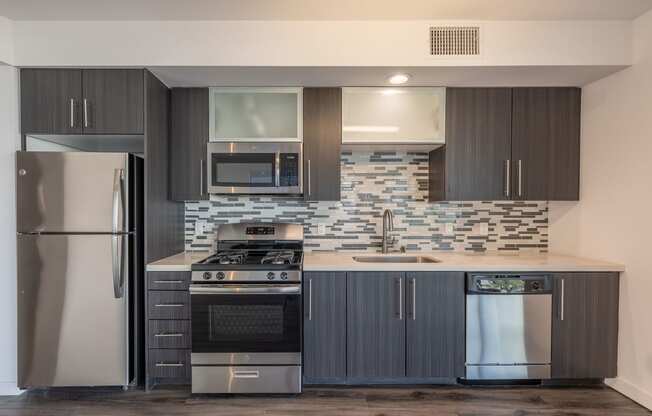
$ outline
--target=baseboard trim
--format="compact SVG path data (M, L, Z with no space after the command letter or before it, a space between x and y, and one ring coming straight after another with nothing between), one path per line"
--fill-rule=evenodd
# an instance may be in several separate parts
M15 382L0 382L0 396L10 396L17 395L22 393L22 390L18 389Z
M652 410L652 394L642 389L628 381L619 377L614 379L606 379L605 384L641 405L649 410Z

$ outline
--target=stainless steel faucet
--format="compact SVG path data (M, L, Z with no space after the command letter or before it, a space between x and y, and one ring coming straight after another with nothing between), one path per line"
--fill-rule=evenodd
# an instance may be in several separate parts
M393 220L393 212L389 209L385 209L383 216L382 241L382 253L386 255L389 251L389 246L394 244L395 241L394 238L389 238L388 232L393 231L394 227Z

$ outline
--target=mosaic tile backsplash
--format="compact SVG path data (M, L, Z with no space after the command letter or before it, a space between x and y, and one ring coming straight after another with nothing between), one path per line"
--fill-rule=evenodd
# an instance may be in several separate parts
M393 249L397 251L403 246L409 251L453 250L458 251L524 251L546 252L548 245L548 202L500 201L453 202L428 203L428 154L412 152L382 152L357 151L342 153L341 202L305 202L301 197L259 196L232 196L212 195L210 201L187 202L185 208L185 250L210 250L214 248L216 228L219 224L249 221L303 223L305 231L305 251L380 251L383 210L389 207L394 213L394 230L392 234L396 239ZM203 228L203 232L196 234L197 228Z

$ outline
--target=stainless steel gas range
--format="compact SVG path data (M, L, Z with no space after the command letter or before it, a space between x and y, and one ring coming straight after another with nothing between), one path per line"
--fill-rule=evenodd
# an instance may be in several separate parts
M191 297L192 357L192 393L301 393L301 286L303 251L303 226L298 224L260 223L220 225L217 234L217 252L192 266L190 291Z

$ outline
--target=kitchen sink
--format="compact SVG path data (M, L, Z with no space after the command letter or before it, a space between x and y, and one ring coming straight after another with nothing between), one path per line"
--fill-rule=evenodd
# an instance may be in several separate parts
M357 256L352 259L357 262L368 263L439 263L442 261L435 258L424 256Z

